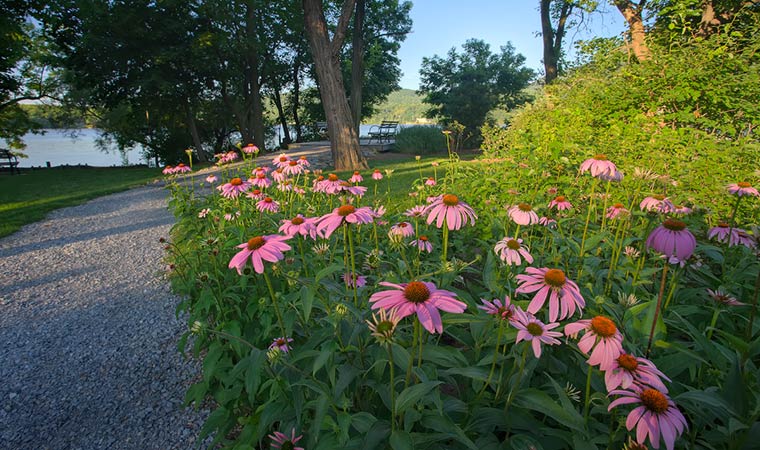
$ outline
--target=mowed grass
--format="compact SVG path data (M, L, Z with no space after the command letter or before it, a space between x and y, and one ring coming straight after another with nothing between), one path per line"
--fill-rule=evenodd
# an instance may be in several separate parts
M0 237L9 235L18 230L23 225L44 219L49 212L59 208L77 205L96 197L128 189L135 186L142 185L161 177L160 169L141 167L107 168L87 168L70 167L36 170L28 170L12 175L6 171L0 172Z

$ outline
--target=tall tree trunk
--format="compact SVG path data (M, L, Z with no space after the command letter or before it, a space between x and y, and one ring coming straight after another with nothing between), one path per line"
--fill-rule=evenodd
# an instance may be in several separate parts
M223 102L231 112L237 123L238 132L240 132L243 146L253 142L253 137L250 131L249 125L246 116L247 116L229 96L226 90L224 83L222 83L221 93Z
M630 0L613 0L613 4L618 8L628 24L631 43L630 41L631 48L634 54L639 61L647 60L652 56L646 42L646 37L645 28L643 22L643 7L647 0L640 0L638 4Z
M554 50L554 32L551 20L550 12L551 0L541 0L540 5L541 24L542 28L543 54L543 61L545 69L545 84L551 83L558 75L557 61L558 57Z
M365 0L356 0L356 10L354 16L354 27L352 39L352 53L351 92L350 103L354 127L358 137L361 137L360 131L360 127L362 115L362 100L364 76L364 66L363 61L364 57L363 40L363 30L365 11Z
M359 149L358 136L353 126L353 121L344 87L339 58L339 54L350 18L355 0L345 0L340 18L332 40L330 40L321 0L302 0L304 10L305 28L313 58L320 87L320 93L328 125L334 166L336 170L350 170L367 169L367 164Z
M282 143L286 144L290 144L291 142L290 134L286 116L285 113L282 102L279 85L273 81L272 84L274 89L273 100L277 109L280 123L284 134L284 137Z
M247 108L250 113L249 118L249 130L252 131L254 144L263 152L265 151L265 135L263 117L264 108L260 92L259 59L259 55L256 47L257 43L253 42L246 51L245 60L247 66L244 73L244 85L243 90L246 104L250 109ZM246 6L246 35L250 41L254 40L257 36L256 23L256 7L249 1Z
M191 135L192 140L196 151L197 159L202 162L204 162L208 160L207 156L202 144L199 134L194 114L192 110L189 105L186 108L186 125Z
M293 81L292 104L292 111L295 129L296 129L296 142L302 142L302 129L298 110L300 107L300 63L297 58L293 67Z

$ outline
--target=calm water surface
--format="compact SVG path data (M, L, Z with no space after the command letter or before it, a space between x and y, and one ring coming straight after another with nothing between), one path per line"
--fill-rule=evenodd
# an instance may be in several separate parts
M142 164L146 164L139 148L130 151L124 156L114 147L105 152L96 146L95 142L100 132L95 129L89 129L73 130L76 137L72 138L72 131L56 130L49 129L43 134L28 134L24 136L24 141L28 147L23 151L29 158L19 158L20 167L45 166L48 161L52 166L67 165L86 165L103 167Z

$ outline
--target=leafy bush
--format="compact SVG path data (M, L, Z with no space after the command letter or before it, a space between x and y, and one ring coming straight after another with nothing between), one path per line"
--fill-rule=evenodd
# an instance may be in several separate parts
M442 134L442 128L435 126L431 126L417 125L419 126L402 127L396 136L395 147L395 151L414 154L421 154L442 153L447 151L446 137Z

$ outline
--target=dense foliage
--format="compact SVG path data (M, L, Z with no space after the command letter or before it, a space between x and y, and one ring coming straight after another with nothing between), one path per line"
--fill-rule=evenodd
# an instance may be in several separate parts
M437 126L431 126L421 125L417 126L402 127L397 134L394 146L394 150L398 152L416 154L445 153L447 150L447 142L441 128Z
M576 163L503 159L459 163L454 153L448 160L417 162L419 174L408 193L388 194L396 174L380 171L357 174L316 178L285 157L272 162L283 171L253 170L254 162L223 170L211 191L182 183L171 184L173 208L178 218L168 249L174 288L187 297L179 309L186 313L189 329L181 344L203 359L203 376L188 392L188 401L198 404L210 399L215 408L203 430L227 448L262 449L274 444L321 448L583 449L618 448L637 435L625 430L639 426L638 441L670 446L696 449L748 449L760 438L757 364L760 353L760 327L754 318L760 279L756 239L739 213L725 217L731 227L717 230L737 239L706 238L713 219L662 200L655 209L640 203L648 194L690 195L681 186L672 188L665 173L642 172L617 181L616 171L597 171L613 162L592 157L582 165L597 176L579 173ZM650 359L662 373L662 386L654 380L616 387L607 377L624 370L601 367L597 353L604 345L591 332L619 339L625 352ZM645 239L664 224L697 237L696 250L687 239L677 258L663 259L661 252L673 251ZM578 292L558 301L541 301L530 280L551 283L545 292ZM759 200L750 193L740 198L724 190L714 195L732 200L740 212L756 207ZM644 388L638 410L610 403L635 393ZM378 309L389 310L391 301L404 306L405 318L377 315ZM657 423L650 436L635 414L646 410ZM662 422L665 412L676 421L684 413L687 427ZM576 342L578 330L587 329L585 337Z

